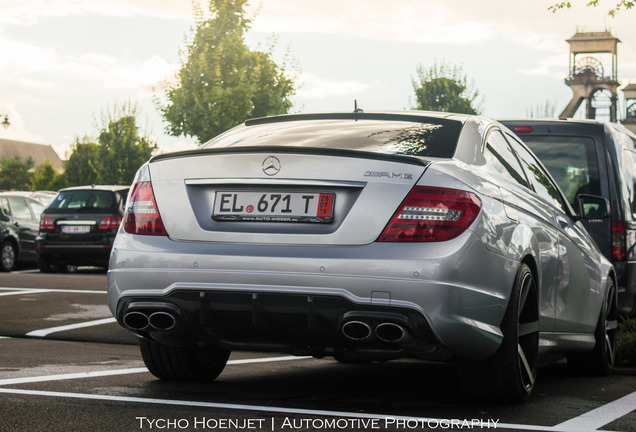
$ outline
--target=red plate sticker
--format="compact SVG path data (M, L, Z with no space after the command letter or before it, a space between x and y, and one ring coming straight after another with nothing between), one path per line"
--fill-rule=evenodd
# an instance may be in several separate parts
M326 218L332 216L332 212L333 194L329 193L320 193L319 196L319 200L317 212L317 217L322 217Z

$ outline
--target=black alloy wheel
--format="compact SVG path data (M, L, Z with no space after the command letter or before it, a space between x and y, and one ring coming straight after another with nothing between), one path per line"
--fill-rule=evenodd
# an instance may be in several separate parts
M615 285L612 279L608 277L604 299L595 331L595 345L592 351L585 353L573 353L568 355L568 365L573 372L577 374L599 376L606 376L610 374L613 368L615 360L618 325L618 315L617 292Z

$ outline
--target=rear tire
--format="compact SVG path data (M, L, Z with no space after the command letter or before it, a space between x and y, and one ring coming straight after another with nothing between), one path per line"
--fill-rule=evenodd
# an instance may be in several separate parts
M498 400L508 402L522 402L528 399L534 386L538 365L539 321L537 286L531 270L526 264L522 264L517 274L506 312L502 321L501 328L503 335L503 341L497 352L487 360L479 362L464 362L459 365L459 378L464 394L471 399L483 399Z
M15 245L10 241L8 240L1 244L0 251L0 271L5 272L10 272L15 268L17 256L17 251Z
M53 273L57 271L58 266L50 264L49 260L43 256L38 256L37 264L40 271L40 272L45 273Z
M608 376L611 372L615 361L618 318L617 291L612 280L608 279L605 295L603 303L595 331L595 338L596 344L592 351L585 353L574 353L568 355L568 367L576 374L595 376Z
M217 378L224 369L231 351L209 344L178 347L162 344L144 337L140 341L140 349L145 365L152 374L158 378L173 381L186 381L209 382Z

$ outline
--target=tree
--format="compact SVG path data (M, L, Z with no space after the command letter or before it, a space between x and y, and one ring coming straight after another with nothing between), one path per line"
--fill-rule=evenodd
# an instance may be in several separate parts
M65 179L63 174L57 172L49 161L45 161L34 170L31 179L31 190L35 191L38 190L48 190L55 191L64 187L65 187Z
M102 129L98 137L97 163L94 167L97 174L97 183L106 184L120 185L131 184L139 167L149 159L156 145L149 137L139 135L136 119L136 107L129 105L124 105L118 108L118 118L110 116L107 123Z
M617 2L615 7L608 10L608 14L613 17L621 10L624 8L625 10L630 9L636 5L636 1L632 0L621 0ZM567 8L571 8L573 2L567 1L563 1L550 6L548 9L554 13L555 12L560 9ZM586 6L598 6L600 0L586 0Z
M0 190L29 190L30 188L31 173L29 171L34 167L34 159L30 156L24 161L18 156L14 156L13 158L5 157L0 160Z
M451 66L444 63L440 64L435 62L432 67L425 69L419 64L417 68L417 77L411 81L415 93L416 103L413 109L472 114L480 114L480 109L477 105L478 91L474 89L473 82L469 83L463 71L461 66Z
M71 147L72 152L66 164L64 175L66 182L69 186L89 185L98 183L98 177L97 168L99 164L99 145L91 141L89 137L85 136L81 139L76 137L75 141Z
M244 9L247 0L211 0L209 6L210 16L206 19L202 14L198 17L193 39L187 50L187 59L175 77L175 81L163 83L167 103L159 108L168 124L167 132L173 135L190 135L203 142L251 117L281 114L288 112L292 105L290 98L295 94L294 83L295 78L290 76L271 59L271 47L269 52L252 51L245 45L244 34L250 27L251 22Z

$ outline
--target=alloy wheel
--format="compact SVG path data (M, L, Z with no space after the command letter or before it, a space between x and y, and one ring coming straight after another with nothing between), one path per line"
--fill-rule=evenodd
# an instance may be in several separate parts
M525 276L521 284L521 289L519 295L519 301L517 327L517 348L520 379L526 391L530 391L533 387L535 381L538 362L538 341L539 327L536 286L532 274L528 272Z
M15 263L15 249L11 243L5 242L2 247L1 257L2 263L2 269L6 271L10 271L14 267Z

